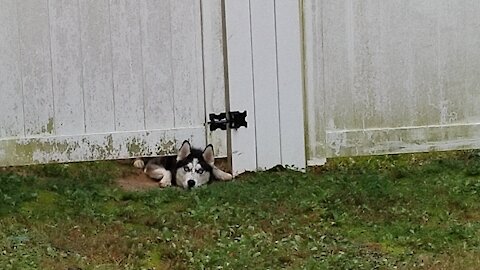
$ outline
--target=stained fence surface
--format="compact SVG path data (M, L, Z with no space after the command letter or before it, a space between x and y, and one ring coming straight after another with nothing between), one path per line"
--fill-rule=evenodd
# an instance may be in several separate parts
M0 0L0 152L0 165L16 165L48 162L122 158L144 155L172 154L183 140L188 139L198 146L212 141L219 156L231 155L235 172L268 168L280 164L303 168L306 162L319 164L329 157L475 148L480 147L480 2L473 0L391 0L339 1L255 0L246 1L198 0ZM205 127L206 114L224 112L226 103L232 111L248 111L248 127L231 131L228 143L224 131L209 132Z
M480 2L471 0L434 0L408 1L379 0L357 1L348 0L334 1L320 1L306 0L304 8L305 19L306 87L308 158L313 163L327 157L458 149L480 147L480 18Z
M205 110L221 110L223 100L223 69L221 43L221 26L215 18L221 20L219 1L204 1L203 6L196 0L173 1L134 0L24 0L20 1L0 0L0 90L0 165L14 165L61 161L71 161L118 158L157 154L172 154L183 140L188 139L195 145L204 145L206 141L205 122ZM214 14L202 21L202 9ZM203 45L207 48L205 65ZM210 90L204 91L204 80ZM204 45L202 39L205 34L208 38ZM224 142L220 136L217 141Z

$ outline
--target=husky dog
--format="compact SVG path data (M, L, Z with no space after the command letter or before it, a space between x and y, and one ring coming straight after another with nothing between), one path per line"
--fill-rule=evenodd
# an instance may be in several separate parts
M192 148L188 141L184 141L176 157L172 156L143 159L137 158L134 162L134 166L138 168L144 168L144 172L151 178L159 181L159 186L163 188L174 185L187 189L201 186L208 183L212 178L225 181L232 179L232 175L221 170L214 165L214 152L211 144L206 147L203 151L198 149ZM146 166L144 161L147 161Z

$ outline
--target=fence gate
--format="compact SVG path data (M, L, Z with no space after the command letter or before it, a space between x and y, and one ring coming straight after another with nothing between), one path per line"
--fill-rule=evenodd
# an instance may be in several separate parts
M248 129L232 130L231 138L232 160L234 172L269 168L279 164L291 166L301 169L305 168L305 152L303 106L303 92L301 34L300 1L296 0L283 0L279 1L269 0L231 1L225 0L225 19L229 88L228 90L230 111L247 111Z
M225 155L225 136L220 133L207 133L205 129L205 112L225 110L221 15L220 1L97 0L93 1L39 0L0 0L0 101L0 165L4 166L40 163L124 158L145 155L174 153L179 143L185 139L191 140L194 145L204 146L207 139L215 143L220 154Z

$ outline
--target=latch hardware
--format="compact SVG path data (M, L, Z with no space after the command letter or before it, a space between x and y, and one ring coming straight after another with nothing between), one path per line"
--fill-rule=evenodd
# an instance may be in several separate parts
M236 111L232 111L234 112L229 112L227 113L225 112L217 114L212 114L214 113L209 114L209 118L210 122L208 123L210 126L210 131L213 131L217 129L226 130L227 128L227 124L232 129L237 129L243 126L243 127L247 127L247 120L246 122L247 111L242 112Z

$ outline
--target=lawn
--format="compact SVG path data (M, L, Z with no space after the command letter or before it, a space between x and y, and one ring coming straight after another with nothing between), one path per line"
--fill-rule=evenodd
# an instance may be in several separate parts
M245 174L232 182L214 183L204 188L188 191L173 188L144 191L124 191L115 184L115 179L130 174L132 169L116 162L107 162L38 166L0 170L0 269L268 269L476 269L480 263L480 155L474 151L332 159L325 167L315 168L304 174L279 168L266 172Z

